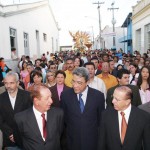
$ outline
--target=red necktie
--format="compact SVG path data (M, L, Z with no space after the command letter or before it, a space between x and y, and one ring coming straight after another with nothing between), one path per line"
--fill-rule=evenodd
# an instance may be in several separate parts
M46 126L46 123L45 114L43 113L41 114L42 118L43 130L43 136L45 140L47 136Z
M126 133L127 128L127 124L124 116L126 114L123 112L121 112L122 117L121 130L121 140L122 144L123 144Z

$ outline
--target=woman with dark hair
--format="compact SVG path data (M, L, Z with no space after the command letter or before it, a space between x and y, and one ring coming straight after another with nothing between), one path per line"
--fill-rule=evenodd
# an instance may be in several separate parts
M37 85L42 83L42 73L36 70L33 70L30 74L30 83L28 83L28 87L27 88L28 90L33 89L31 88L35 85Z
M75 57L74 60L74 64L75 68L81 67L83 63L82 64L82 60L78 57Z
M122 64L118 64L116 68L117 71L123 69L124 69L124 68Z
M25 77L29 74L27 70L27 62L25 61L23 61L22 65L22 69L20 73L20 77L22 82L25 83Z
M130 70L129 68L130 73L129 80L129 84L134 85L138 84L137 83L137 81L139 74L139 69L137 65L132 63L130 65Z
M146 66L143 66L141 69L141 71L138 78L137 85L139 88L139 90L141 98L142 104L146 103L150 101L150 68Z
M58 70L55 75L56 83L54 86L50 87L50 92L51 90L53 103L52 105L56 107L59 107L60 105L60 96L63 91L70 89L69 87L65 85L65 81L66 75L64 71L60 70Z

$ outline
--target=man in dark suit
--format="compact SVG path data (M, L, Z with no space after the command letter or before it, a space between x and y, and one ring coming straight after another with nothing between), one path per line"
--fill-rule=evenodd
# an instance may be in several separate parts
M95 76L96 76L102 73L102 71L98 69L99 61L97 57L96 56L92 58L91 57L91 62L93 62L95 66Z
M102 113L102 117L100 129L99 147L98 150L146 150L150 150L150 141L149 143L150 135L150 115L146 112L132 105L131 106L132 96L132 92L130 88L126 86L120 86L115 89L113 96L113 100L114 108L110 106L107 110Z
M118 71L117 75L117 79L119 84L109 89L108 88L106 99L107 108L109 106L113 106L112 99L113 101L113 94L115 89L120 86L127 86L132 90L133 94L133 98L131 102L132 105L136 106L141 105L141 100L138 87L134 85L130 85L129 82L129 74L130 74L128 70L124 69L122 69Z
M63 121L63 110L59 108L57 108L51 107L52 102L50 90L46 86L41 84L42 85L35 85L31 90L31 96L33 100L33 107L30 108L26 110L15 115L15 119L20 133L23 141L23 149L26 150L60 150L60 138L62 131L64 122Z
M62 93L61 98L61 105L64 110L66 128L67 132L67 144L68 150L95 150L97 149L98 139L98 132L101 113L104 109L105 102L104 98L104 94L99 91L94 89L87 86L89 78L89 73L87 69L83 67L78 67L80 68L76 68L73 72L72 86L74 87Z
M14 120L14 116L15 114L24 110L30 107L32 103L31 101L29 92L19 89L19 79L18 74L17 74L13 72L8 72L10 73L7 73L5 78L4 80L4 84L7 91L6 91L0 95L0 129L2 130L3 134L3 147L11 147L15 148L16 147L21 147L21 144L20 137L16 129L15 123Z

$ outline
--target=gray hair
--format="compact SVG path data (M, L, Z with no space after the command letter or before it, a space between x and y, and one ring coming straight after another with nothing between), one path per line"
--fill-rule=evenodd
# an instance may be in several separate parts
M88 70L84 67L79 67L75 69L72 73L74 75L81 76L79 77L84 77L85 81L87 82L90 78Z
M14 76L16 80L16 82L19 81L19 77L17 73L11 71L7 73L5 77L6 78L10 76Z

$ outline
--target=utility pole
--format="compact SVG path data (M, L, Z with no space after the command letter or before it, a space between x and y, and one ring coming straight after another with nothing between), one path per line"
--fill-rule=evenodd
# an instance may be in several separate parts
M92 4L97 4L98 5L97 10L98 8L99 21L99 38L100 50L102 48L101 45L101 17L100 8L101 4L104 4L104 2L98 2L100 1L94 3Z
M115 2L112 2L111 6L113 7L107 9L111 11L112 11L112 18L113 32L115 33L115 27L116 21L114 17L114 10L118 10L120 8L114 8L114 6ZM115 39L115 35L113 37L113 49L116 50L116 44Z

